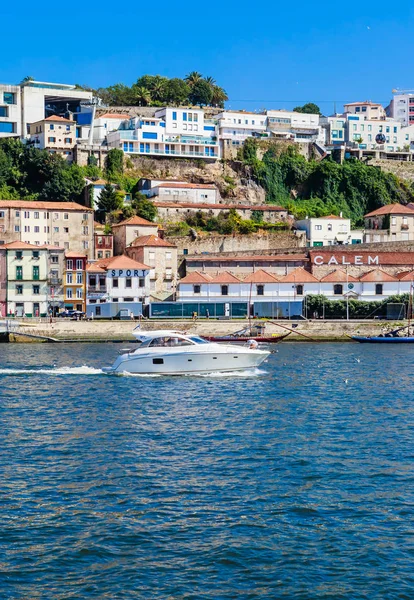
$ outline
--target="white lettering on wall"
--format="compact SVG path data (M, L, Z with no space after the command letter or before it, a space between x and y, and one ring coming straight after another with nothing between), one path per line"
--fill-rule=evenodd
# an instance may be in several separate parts
M331 256L326 263L324 257L320 255L313 256L313 263L318 266L325 264L330 265L350 265L352 264L360 266L364 264L364 257L360 255L357 255L352 258L350 255L334 256ZM365 264L370 265L380 265L378 254L377 256L368 256Z
M368 256L368 265L373 264L379 265L379 258L378 256L374 257Z
M333 255L330 259L329 258L328 265L332 265L333 264L338 265L338 262L334 256Z
M318 265L322 265L323 263L323 257L321 256L315 256L314 259L314 264Z

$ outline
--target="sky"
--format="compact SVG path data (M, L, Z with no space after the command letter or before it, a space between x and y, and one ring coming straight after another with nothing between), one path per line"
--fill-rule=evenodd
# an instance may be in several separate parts
M12 51L0 61L0 83L17 83L26 75L42 81L87 84L93 87L104 87L116 83L132 84L142 74L158 74L169 77L183 77L193 69L213 78L226 90L229 98L226 108L252 110L279 108L289 109L306 102L316 102L325 115L340 111L344 102L370 100L388 104L394 88L414 88L411 42L414 22L414 11L405 0L394 11L391 3L382 1L352 4L329 2L271 2L265 0L258 5L241 0L186 3L170 2L112 2L102 0L98 3L61 4L48 9L32 1L7 2L2 9L2 47Z

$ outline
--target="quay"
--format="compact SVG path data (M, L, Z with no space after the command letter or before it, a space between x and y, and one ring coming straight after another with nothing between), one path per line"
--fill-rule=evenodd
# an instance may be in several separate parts
M139 323L135 321L75 321L56 319L51 323L45 319L28 319L17 324L7 332L0 332L0 341L6 341L14 343L38 343L103 342L120 343L134 341L132 331ZM269 336L286 333L286 328L291 330L291 334L282 343L299 342L351 342L350 335L362 335L367 336L378 335L384 331L394 329L408 323L406 321L362 320L318 320L279 321L253 320L253 324L266 323L265 333ZM148 320L141 322L142 330L170 329L188 332L202 336L229 335L249 325L248 320L241 319L235 320Z

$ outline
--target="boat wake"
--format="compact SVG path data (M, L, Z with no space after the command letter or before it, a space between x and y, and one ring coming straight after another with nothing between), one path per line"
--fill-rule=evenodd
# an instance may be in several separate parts
M39 369L35 368L16 369L10 368L0 369L0 375L38 375L38 374L55 376L70 375L102 375L104 374L102 370L85 365L78 367L64 367L42 368Z

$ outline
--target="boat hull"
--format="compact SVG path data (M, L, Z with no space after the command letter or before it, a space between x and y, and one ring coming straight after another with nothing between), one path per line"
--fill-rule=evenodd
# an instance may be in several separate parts
M284 334L286 335L264 337L262 336L252 337L248 337L218 336L203 336L203 338L212 342L216 342L221 343L223 342L228 343L246 343L250 341L255 341L264 343L268 344L281 342L281 341L290 334Z
M108 373L154 374L171 375L194 374L217 372L225 372L242 371L258 367L266 360L270 353L262 350L251 350L227 347L226 352L220 352L220 347L207 352L194 352L161 354L151 353L136 356L129 354L120 356L112 367L103 369Z
M375 337L353 336L352 335L352 339L360 343L414 343L414 337Z

